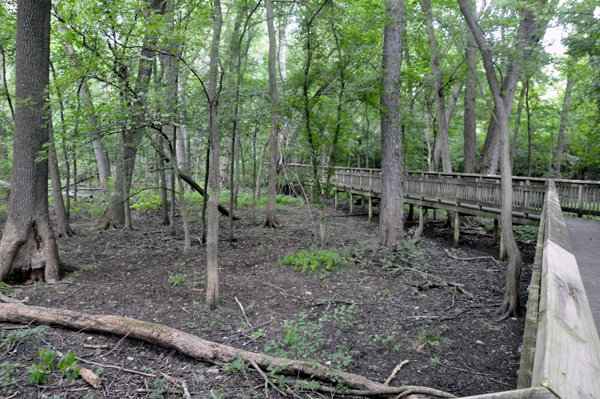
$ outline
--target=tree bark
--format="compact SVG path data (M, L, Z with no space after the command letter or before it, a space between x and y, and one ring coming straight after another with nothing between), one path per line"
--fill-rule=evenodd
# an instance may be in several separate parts
M135 114L134 119L135 125L132 129L128 129L122 133L122 161L117 163L114 184L107 209L98 224L100 228L116 227L125 224L125 206L129 210L127 201L130 191L138 146L142 138L142 130L146 123L145 118L146 95L151 77L155 54L156 33L152 32L147 34L144 38L139 60L138 69L134 90L135 96L132 105ZM162 0L148 0L148 8L147 19L150 19L150 14L161 10Z
M447 173L452 171L450 156L448 132L449 130L449 118L446 117L446 109L443 78L442 72L440 68L438 44L436 39L430 0L419 0L420 5L425 17L425 21L427 29L427 35L430 46L430 60L432 71L434 78L434 95L436 102L436 109L438 128L439 132L434 152L434 169L437 170L440 156L442 160L442 165L443 171Z
M512 208L513 196L512 177L509 153L510 134L509 111L505 106L505 102L502 96L502 91L497 79L492 57L483 32L475 20L468 5L467 0L458 0L459 7L476 40L481 54L488 82L495 106L494 120L497 122L500 141L501 185L501 230L508 257L504 302L499 310L502 319L518 314L519 296L518 288L520 281L522 258L513 233L512 224Z
M11 191L9 202L9 213L0 245L0 282L11 278L16 281L35 279L53 282L58 281L60 263L54 234L50 223L48 209L48 162L37 162L38 153L45 151L44 147L49 141L47 118L47 90L49 83L50 26L51 0L18 0L17 5L16 65L15 92L18 106L15 111L15 121Z
M512 110L517 87L520 77L522 68L531 58L545 32L549 19L547 18L537 21L534 12L525 6L520 9L520 19L515 47L515 51L518 56L510 60L508 70L501 81L501 94L504 104L503 108L509 112L509 117ZM493 116L499 113L498 107L494 105L484 145L482 148L482 164L480 170L480 174L496 174L500 160L499 146L501 133L500 132L497 118ZM547 0L535 0L541 5L545 5Z
M464 100L464 173L476 173L477 155L477 132L476 127L477 115L476 110L477 88L477 44L470 30L467 32L468 38L466 48L465 60L467 64ZM476 5L474 1L471 5L472 15L476 16Z
M261 196L261 185L262 177L264 166L264 159L266 151L266 149L268 146L270 142L270 136L269 136L263 145L262 149L261 150L261 154L259 164L259 168L258 172L256 176L255 192L255 196L256 200L259 200Z
M53 128L50 110L48 108L49 122L49 135L48 156L48 160L51 178L53 200L55 213L57 221L57 231L56 233L58 237L70 237L75 234L69 224L69 216L67 212L63 201L62 188L60 179L60 175L53 132ZM67 196L69 196L69 192L67 190Z
M266 16L269 40L268 70L271 107L271 121L269 161L269 169L267 195L267 200L265 218L263 222L263 226L274 228L279 227L276 215L276 191L278 164L278 132L279 128L278 123L278 107L277 72L276 66L277 50L276 36L273 21L273 9L272 0L265 0Z
M517 146L518 136L519 131L521 122L522 112L524 104L526 89L524 85L521 90L519 103L517 109L517 117L516 124L514 129L512 145L511 156L511 165L513 171L514 169L514 161L516 157Z
M207 245L207 292L206 299L208 308L213 311L219 307L219 280L218 257L218 243L219 225L218 202L220 192L219 177L219 167L220 141L217 116L218 100L217 90L219 66L219 48L222 25L221 0L214 0L213 6L214 14L214 26L210 57L209 86L209 125L211 138L210 163L210 174L209 181L210 193L208 201L208 222Z
M90 89L86 80L82 80L78 93L83 103L89 126L91 133L93 150L97 164L101 187L105 190L108 180L111 175L108 155L101 137L98 131L99 123L95 110ZM73 45L63 40L63 45L68 55L72 66L77 69L81 69ZM63 36L66 32L66 28L58 26L58 30Z
M403 44L404 18L404 0L386 0L383 52L383 79L381 99L381 200L380 208L378 243L385 246L396 246L402 242L404 237L404 203L403 168L401 148L402 143L400 127L402 120L400 97L400 76Z
M561 166L563 150L564 150L565 135L568 122L568 117L570 106L571 93L579 78L574 74L576 73L570 72L567 78L567 83L563 100L563 104L561 114L561 120L559 128L556 149L556 154L554 164L554 174L557 178L561 176Z

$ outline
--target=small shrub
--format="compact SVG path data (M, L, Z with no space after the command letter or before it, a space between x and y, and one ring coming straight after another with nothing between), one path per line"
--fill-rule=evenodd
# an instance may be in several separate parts
M305 273L319 269L324 269L328 270L335 267L343 267L348 265L347 254L343 253L343 254L338 253L336 249L333 248L328 250L319 250L313 249L307 252L303 250L296 254L295 253L291 253L282 260L279 261L280 265L294 265L294 270Z
M131 208L141 211L154 211L162 206L162 199L160 193L152 191L146 191L144 195L136 197L136 202L131 205Z
M181 286L185 281L185 276L181 275L173 275L169 277L168 282L170 284L174 286Z
M8 390L8 387L16 383L16 380L11 377L11 374L19 364L11 364L7 361L0 364L0 391Z

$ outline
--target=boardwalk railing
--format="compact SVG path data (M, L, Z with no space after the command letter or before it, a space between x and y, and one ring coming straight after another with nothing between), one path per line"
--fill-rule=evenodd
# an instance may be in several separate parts
M410 204L427 207L458 211L463 213L499 219L501 203L500 176L489 176L473 174L405 171L404 176L405 201ZM521 177L513 177L513 221L520 224L539 225L548 179ZM578 216L587 215L600 215L600 181L554 180L559 194L561 207L564 211L575 212ZM337 190L378 199L381 195L381 173L380 169L334 167L331 181ZM310 167L306 165L293 164L289 166L298 170Z
M562 210L571 211L580 214L599 215L600 182L514 178L515 209L523 214L537 212L539 223L538 241L530 286L517 390L468 397L468 399L569 399L600 398L600 340L571 245ZM416 193L421 202L432 200L454 202L454 207L464 203L481 207L499 204L500 192L499 177L474 175L421 172L406 172L405 179L406 196L409 200ZM380 183L379 169L336 168L332 179L337 189L363 195L376 196Z
M538 237L538 243L529 292L526 321L517 390L472 397L472 399L513 398L542 398L567 399L600 398L600 342L575 257L572 253L570 241L562 213L558 191L554 182L550 181L544 205Z

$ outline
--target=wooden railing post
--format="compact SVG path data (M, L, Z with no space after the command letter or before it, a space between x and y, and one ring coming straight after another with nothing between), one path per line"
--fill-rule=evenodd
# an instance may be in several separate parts
M459 237L460 221L458 209L456 212L455 210L454 221L454 246L453 244L454 249L458 249L459 243Z
M582 217L584 208L583 189L584 188L582 184L581 183L578 187L578 204L577 217L580 218Z

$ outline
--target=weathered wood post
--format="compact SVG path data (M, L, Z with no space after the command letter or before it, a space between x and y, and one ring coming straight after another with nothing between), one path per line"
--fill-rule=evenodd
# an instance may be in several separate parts
M505 247L504 240L502 234L500 234L500 244L499 259L500 261L504 261L505 255Z
M368 203L368 222L371 222L372 220L372 196L369 196Z
M459 204L457 202L457 208L454 215L454 243L453 248L457 250L459 242L459 237L460 219L458 209Z
M498 229L499 223L498 219L494 219L493 234L493 245L497 245L498 241Z
M334 192L334 210L337 210L338 202L338 192L336 189Z
M583 198L583 184L579 184L578 187L578 204L577 217L580 218L582 217L583 213L583 207L584 203Z
M424 213L422 204L419 208L419 221L420 237L423 237L424 235Z
M349 201L350 211L349 209L349 214L352 215L353 211L353 206L354 202L353 198L353 194L354 193L350 192Z

